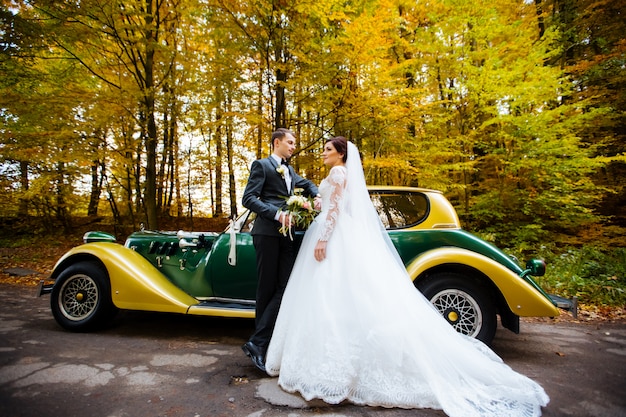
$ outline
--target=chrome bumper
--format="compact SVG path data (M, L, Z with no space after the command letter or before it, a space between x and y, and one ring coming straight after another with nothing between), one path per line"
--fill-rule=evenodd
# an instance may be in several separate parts
M37 287L37 291L36 293L37 297L39 297L46 294L51 294L52 290L54 284L44 284L44 280L40 280L40 281Z
M577 319L578 302L577 297L573 297L571 300L560 296L550 294L549 296L558 308L571 312L573 317Z

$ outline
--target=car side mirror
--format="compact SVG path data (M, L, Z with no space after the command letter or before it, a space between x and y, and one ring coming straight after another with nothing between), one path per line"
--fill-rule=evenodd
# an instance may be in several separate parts
M523 277L527 275L537 276L541 276L545 275L546 269L546 265L544 260L538 259L530 259L526 264L526 270L523 271L522 276Z

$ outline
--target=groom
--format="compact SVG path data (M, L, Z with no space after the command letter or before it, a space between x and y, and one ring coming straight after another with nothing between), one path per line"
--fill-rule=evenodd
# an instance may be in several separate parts
M285 288L295 261L295 254L293 241L279 232L280 227L288 222L288 214L280 210L285 204L285 197L293 194L296 188L304 189L303 194L310 197L317 196L319 190L312 182L299 176L287 162L295 150L295 138L292 132L280 127L272 135L271 142L272 154L267 158L256 160L252 163L249 178L242 199L243 206L257 214L252 231L253 243L256 251L258 280L256 298L256 309L255 332L242 347L246 355L250 357L257 368L265 373L265 354L270 340Z

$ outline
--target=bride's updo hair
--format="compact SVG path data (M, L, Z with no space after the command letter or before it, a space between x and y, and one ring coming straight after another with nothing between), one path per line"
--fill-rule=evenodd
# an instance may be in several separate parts
M343 155L342 161L346 164L348 154L347 153L347 142L348 142L346 138L342 136L338 136L326 140L326 143L330 142L333 145L337 152Z

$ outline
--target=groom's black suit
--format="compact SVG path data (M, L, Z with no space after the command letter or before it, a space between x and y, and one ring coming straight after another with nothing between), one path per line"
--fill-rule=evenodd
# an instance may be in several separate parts
M279 231L281 224L275 219L279 209L285 205L285 197L293 194L293 190L297 188L303 189L303 195L313 197L317 195L318 189L312 182L303 178L297 174L291 166L286 166L289 170L292 185L288 191L285 180L277 170L281 164L271 156L267 158L257 160L252 163L249 179L243 195L243 206L258 214L251 233L257 256L258 281L256 299L256 327L255 332L248 341L261 348L263 357L270 340L284 291L295 260L294 246L290 238L282 235Z

